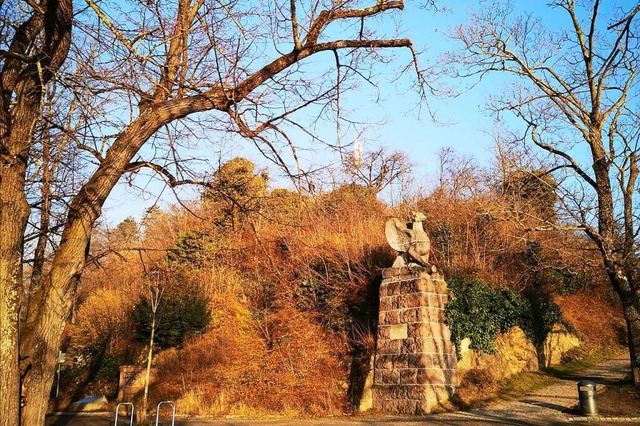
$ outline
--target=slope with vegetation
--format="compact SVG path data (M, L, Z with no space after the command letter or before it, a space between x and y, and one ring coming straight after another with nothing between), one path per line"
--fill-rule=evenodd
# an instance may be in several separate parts
M99 232L94 238L96 267L84 274L73 323L68 327L67 350L80 355L81 361L64 371L64 402L91 392L115 396L119 364L143 364L149 332L148 286L161 286L154 365L159 373L150 390L151 400L176 399L180 413L207 415L326 415L350 412L358 398L375 341L380 270L392 264L395 254L384 241L384 222L389 215L406 216L413 208L425 211L433 243L433 259L449 280L453 298L448 310L455 342L469 336L477 349L491 352L496 335L518 324L534 342L541 342L552 324L562 320L581 334L590 347L609 345L621 326L619 309L604 283L593 248L576 234L524 231L510 216L516 204L545 211L553 208L553 198L496 184L485 178L465 193L448 186L452 178L414 203L391 207L378 200L378 189L348 182L320 195L303 194L285 189L269 189L267 175L246 159L232 159L216 172L200 200L189 205L189 209L150 210L137 230L128 220L109 233ZM602 332L598 335L584 326L577 314L587 297L599 308L591 314Z

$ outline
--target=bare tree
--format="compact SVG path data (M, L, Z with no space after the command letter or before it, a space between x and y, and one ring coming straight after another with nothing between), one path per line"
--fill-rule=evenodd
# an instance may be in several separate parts
M304 108L319 118L336 98L339 88L330 64L340 63L340 81L373 78L373 64L390 59L382 52L388 48L407 48L409 63L416 62L411 42L387 31L379 23L404 7L403 1L379 0L245 2L208 0L104 2L85 0L74 19L70 0L26 0L20 5L0 3L3 14L0 53L1 66L0 131L0 312L1 327L0 364L0 425L42 425L63 329L71 311L79 277L86 261L91 231L111 190L122 177L146 168L161 175L171 187L203 180L183 165L188 144L197 144L203 138L194 132L203 122L215 137L233 132L254 142L260 150L294 176L299 171L288 168L297 163L296 147L286 128L293 129L317 143L315 133L296 119ZM35 150L34 126L41 114L46 84L54 77L67 88L67 103L75 102L74 116L81 118L82 126L58 123L80 152L87 178L78 185L66 204L65 218L46 266L39 267L37 286L29 300L29 316L19 329L20 309L25 308L22 257L29 211L26 180L28 166L39 151ZM318 56L325 52L333 59L326 67L308 63L307 58ZM213 111L204 121L197 113ZM20 409L20 394L27 405ZM71 55L63 66L71 43ZM74 35L70 38L73 17Z
M71 0L44 0L40 2L26 2L20 8L0 4L3 18L1 23L0 76L0 334L0 413L0 425L17 425L20 420L20 371L19 367L21 335L19 331L19 321L24 281L22 262L24 232L30 212L25 185L30 153L32 149L34 126L41 113L41 106L46 85L60 69L67 56L71 38L72 16ZM50 347L44 342L39 344L37 350L49 357L49 386L52 380L57 346ZM73 281L69 275L67 282Z
M469 198L482 189L483 180L481 174L481 169L473 156L457 152L453 147L446 146L441 148L437 153L439 166L438 175L438 190L443 191L452 199L455 201L465 198Z
M565 18L566 26L555 31L547 29L541 19L528 14L516 15L511 5L500 1L488 2L482 10L472 16L468 24L459 28L455 36L464 44L464 54L454 55L464 65L461 74L468 76L483 76L492 72L510 76L508 88L492 96L488 105L497 113L512 113L526 125L523 139L539 149L532 152L539 167L553 174L563 215L547 225L558 227L576 227L584 231L598 247L610 282L622 301L628 330L632 369L634 382L640 385L640 263L637 255L638 243L638 163L640 130L638 116L640 35L637 17L640 5L625 11L610 3L605 6L598 0L579 2L572 0L557 0L550 3L552 13L561 12Z
M382 147L371 151L357 152L346 156L343 161L343 165L345 172L354 182L369 188L372 188L379 192L397 180L410 173L411 169L410 163L406 155L402 152L396 151L388 153L386 149Z
M151 318L149 344L149 349L148 349L144 383L143 406L140 412L140 422L144 424L147 418L148 399L148 395L151 373L151 369L153 357L154 341L157 325L158 327L158 309L163 295L164 289L160 284L159 271L153 271L152 273L156 274L155 280L151 280L147 284L148 295L147 295L149 304L151 311Z

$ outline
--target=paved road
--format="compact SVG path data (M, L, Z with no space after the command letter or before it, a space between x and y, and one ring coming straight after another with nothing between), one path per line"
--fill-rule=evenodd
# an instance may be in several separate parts
M176 420L176 426L291 426L299 425L316 426L366 426L377 425L390 426L433 425L514 425L531 426L569 424L577 425L594 423L578 416L567 413L568 409L577 404L577 391L576 384L579 380L588 379L602 386L623 379L628 372L629 366L629 358L622 356L564 379L558 379L555 383L540 390L523 396L517 400L503 402L483 409L416 417L382 416L371 416L325 419L303 420L235 420L231 419L219 420ZM48 417L46 426L102 426L113 425L114 419L106 415L61 415ZM596 425L640 425L640 418L622 418L620 419L599 419ZM125 420L117 425L129 425ZM167 420L160 425L171 425Z

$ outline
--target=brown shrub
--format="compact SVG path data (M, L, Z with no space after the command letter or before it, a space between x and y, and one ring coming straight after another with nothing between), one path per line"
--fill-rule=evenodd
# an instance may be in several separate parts
M199 250L200 263L191 258L188 249L180 259L181 275L204 290L210 298L211 323L204 334L185 343L183 349L167 349L155 358L160 378L151 390L157 399L176 399L179 413L217 416L227 414L254 416L270 413L305 415L326 415L347 410L346 391L347 370L352 358L368 360L375 344L380 269L391 264L396 254L385 242L384 223L389 214L405 218L411 210L422 210L427 216L426 230L432 234L432 261L449 275L466 270L489 282L519 290L532 285L532 276L542 268L559 266L553 263L523 267L523 255L527 255L530 241L540 242L544 259L558 260L558 265L593 267L585 258L584 242L571 234L561 239L557 233L525 232L504 218L504 206L495 194L478 190L463 198L437 191L420 201L418 207L405 205L392 209L377 200L375 192L357 185L346 185L315 198L280 189L267 194L262 186L246 196L257 199L246 214L234 215L230 224L219 220L225 206L222 199L214 203L189 205L195 216L175 208L166 213L156 210L145 219L145 244L158 250L130 258L126 267L118 260L105 261L105 272L84 275L83 284L97 282L84 294L79 316L90 322L83 345L112 327L108 306L126 305L127 300L100 305L100 294L90 295L98 288L126 290L127 281L144 269L166 261L165 249L174 249L183 236ZM616 340L621 317L608 305L602 289L589 294L557 297L566 319L583 335L602 342ZM496 383L476 371L467 378L475 392L482 394ZM214 241L200 247L200 238ZM118 299L108 294L105 301Z
M553 299L561 309L564 317L588 344L605 348L618 344L624 344L625 321L619 303L612 303L616 298L608 298L607 294L612 291L608 288L599 286L583 292L562 296L557 296Z
M160 380L153 388L157 400L169 398L176 399L180 413L218 416L231 413L250 415L288 412L300 415L323 415L342 412L346 404L343 386L346 372L338 357L341 345L339 341L330 338L311 317L292 308L285 308L259 321L255 320L247 306L234 296L227 294L214 297L211 303L212 319L210 328L204 335L189 342L180 350L165 351L157 359Z

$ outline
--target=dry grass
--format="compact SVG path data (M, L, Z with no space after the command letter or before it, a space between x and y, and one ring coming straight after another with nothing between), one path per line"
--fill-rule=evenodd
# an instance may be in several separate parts
M188 416L195 416L218 417L229 412L229 407L226 400L224 392L221 392L212 399L209 391L199 388L190 389L176 400L176 411Z
M204 335L190 342L181 350L165 351L157 360L161 378L168 378L156 384L154 394L165 397L169 394L176 399L181 411L189 415L212 416L230 415L248 417L271 415L275 413L294 413L299 416L335 414L344 411L346 400L341 385L346 375L346 370L338 358L341 345L339 341L332 340L313 319L294 309L282 309L260 320L254 319L246 304L229 295L214 297L212 304L214 308L211 329Z
M202 206L192 206L199 218L177 210L167 213L156 213L147 228L145 244L162 248L172 247L178 236L197 232L201 235L213 235L225 243L210 252L204 266L186 266L184 276L201 286L210 298L211 322L205 333L186 342L184 347L162 350L154 361L159 371L159 380L152 388L152 398L176 400L179 413L211 417L320 416L345 413L352 409L346 395L350 359L373 352L378 299L376 283L380 268L390 266L396 254L385 242L383 222L392 211L373 197L346 187L312 200L293 193L282 193L275 199L266 199L264 209L248 214L235 230L215 226L215 213ZM428 217L426 229L447 225L452 233L448 248L438 246L440 239L433 237L433 258L440 268L468 269L489 280L517 288L521 277L515 273L515 261L526 248L515 227L504 222L487 220L491 199L482 197L456 201L431 197L421 204ZM125 284L132 271L140 275L141 265L123 267L117 260L104 270L88 277L112 293L87 293L78 313L83 322L92 322L81 344L96 340L106 330L113 329L108 312L122 312L117 319L119 325L126 324L126 312L134 299ZM591 342L617 339L621 318L598 292L557 298L567 320ZM506 388L480 372L472 372L466 379L470 385L460 391L462 405L498 397ZM541 378L533 372L522 383L523 388L539 386ZM162 260L158 252L143 259L150 264ZM398 210L402 218L415 207L402 205ZM109 286L115 276L118 286ZM127 362L138 362L134 356Z
M608 385L603 392L598 392L597 399L598 409L600 416L619 416L640 417L640 389L629 382L623 382L618 384Z
M603 362L619 354L621 349L618 347L606 349L597 349L589 351L583 351L574 359L557 366L539 371L522 372L497 383L489 372L482 370L470 370L462 381L463 385L459 388L453 401L456 407L466 409L481 408L498 401L515 399L536 391L557 382L561 378L565 378Z
M626 328L622 311L616 296L612 295L609 288L599 286L583 292L565 296L557 296L553 299L561 309L564 319L570 323L580 336L589 346L602 347L618 346L624 344Z

